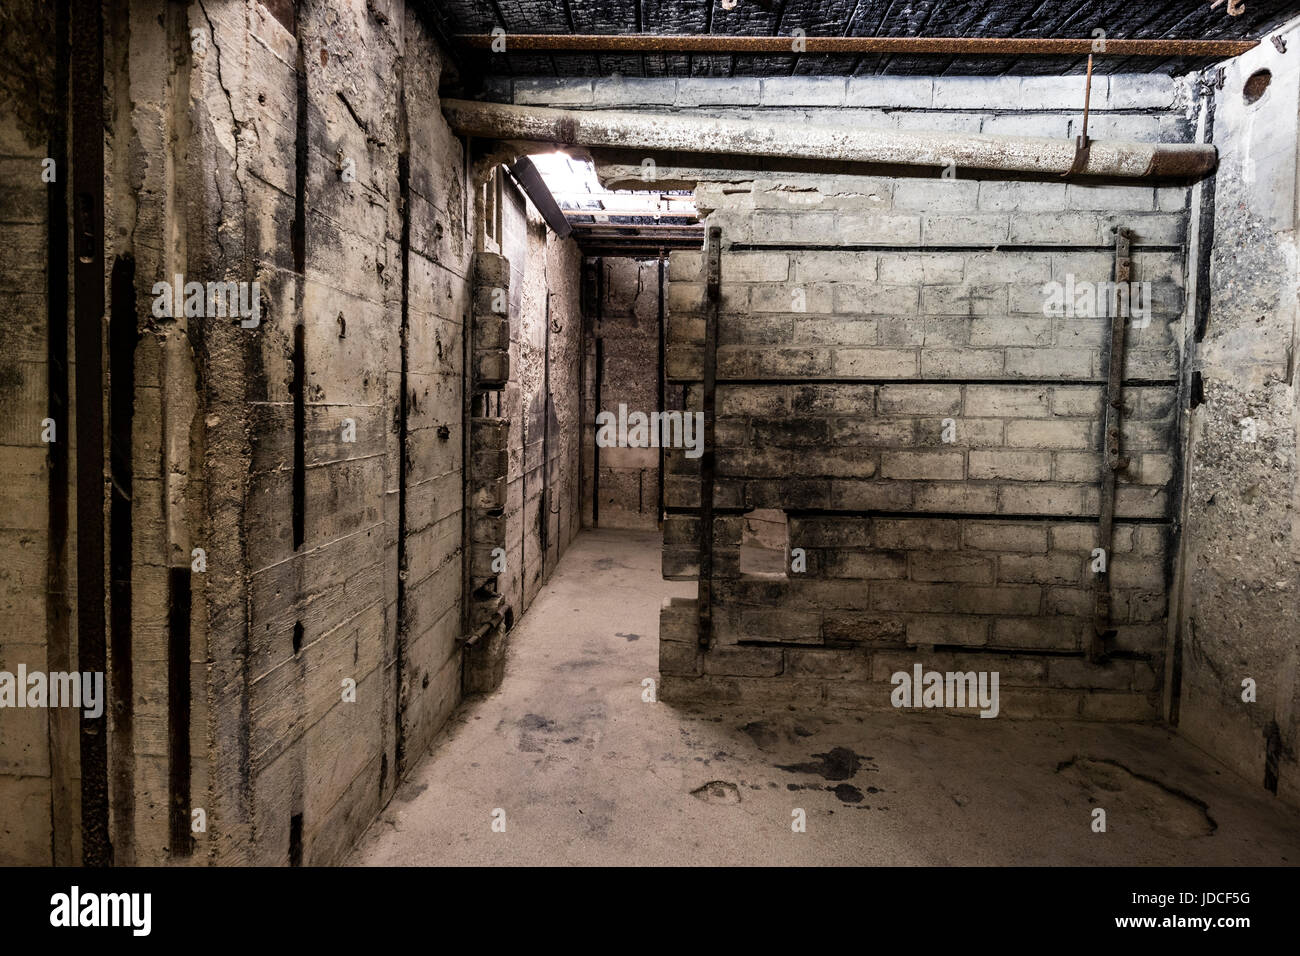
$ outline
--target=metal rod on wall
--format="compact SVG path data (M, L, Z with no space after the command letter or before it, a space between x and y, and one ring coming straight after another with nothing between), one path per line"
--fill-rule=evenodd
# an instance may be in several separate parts
M660 412L665 412L665 392L664 377L665 355L665 310L664 293L665 271L665 250L660 248L657 262L658 284L658 302L657 306L658 322L657 387L657 407ZM656 524L662 527L664 508L664 478L665 452L661 442L658 454L658 478Z
M509 34L504 52L596 53L607 52L651 53L790 54L797 39L803 54L921 54L1010 56L1029 55L1081 56L1094 52L1094 38L898 37L824 37L758 36L623 34ZM1228 58L1244 53L1259 45L1257 40L1161 39L1105 39L1105 54L1128 57L1195 57ZM473 49L490 49L499 38L489 34L456 34L455 42Z

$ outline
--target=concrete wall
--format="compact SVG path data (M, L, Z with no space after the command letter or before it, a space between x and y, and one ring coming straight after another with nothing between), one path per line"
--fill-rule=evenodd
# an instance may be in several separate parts
M1297 641L1297 596L1300 591L1300 476L1297 472L1297 288L1297 116L1300 111L1299 29L1295 23L1279 31L1289 51L1283 55L1270 41L1225 65L1223 89L1212 89L1214 110L1208 135L1220 151L1216 180L1198 190L1198 202L1213 206L1211 257L1203 340L1190 336L1190 374L1198 374L1204 402L1189 413L1181 640L1174 659L1181 670L1178 722L1181 732L1252 780L1269 787L1288 803L1300 805L1300 645ZM1272 82L1254 103L1246 102L1245 83L1260 70L1269 70ZM1256 700L1244 701L1246 679L1256 682Z
M655 259L637 260L624 257L606 257L594 263L604 273L599 285L604 295L598 311L603 363L600 408L596 410L617 416L620 403L627 406L628 413L638 411L647 415L660 410L658 389L659 357L659 261ZM605 528L657 529L659 522L659 448L608 448L599 450L599 526Z
M69 355L74 346L66 315L53 307L46 289L50 271L47 196L54 187L43 178L50 149L54 81L53 8L49 5L18 1L0 11L0 51L11 66L0 79L0 233L0 469L0 611L7 625L0 634L0 671L67 669L67 662L75 659L75 628L70 590L75 584L75 538L59 529L74 498L73 417L57 412L51 396L50 336L60 330ZM7 709L0 713L0 804L6 808L0 819L0 865L46 865L70 862L79 856L74 822L80 816L76 776L77 718L75 710ZM53 487L57 456L64 456L67 469L63 490ZM56 415L54 442L43 441L44 419ZM58 182L67 183L67 167L53 170Z
M580 252L575 241L558 239L528 199L501 167L490 170L478 193L480 221L475 317L476 342L474 444L474 552L472 576L474 648L467 679L473 690L492 690L500 680L509 632L524 613L581 526L580 449L580 391L582 333Z
M1084 76L927 77L866 75L849 77L621 78L495 78L487 84L485 95L501 101L570 109L629 109L735 118L756 117L780 121L858 124L874 128L933 129L1018 135L1067 137L1079 133L1084 93ZM1184 142L1191 127L1181 109L1192 96L1187 82L1161 75L1118 74L1093 77L1089 134L1095 138L1167 142ZM644 185L639 164L634 175ZM661 156L655 160L660 167L669 165Z
M464 338L474 247L464 152L438 110L441 52L402 0L265 5L231 0L168 6L124 0L106 5L106 404L105 466L110 469L110 823L115 863L328 863L338 859L384 804L462 696ZM4 599L10 618L31 621L4 637L2 665L56 669L48 634L69 667L75 664L75 618L46 618L76 583L66 574L56 598L41 539L49 517L49 467L37 426L45 410L44 195L39 167L49 126L29 92L5 86L0 137L14 219L4 222L14 268L5 268L4 308L25 310L29 325L6 321L7 465L13 476L0 525L13 539L5 560ZM75 711L6 712L0 730L0 787L7 807L0 857L8 863L77 861ZM261 312L250 326L227 314L159 315L154 283L258 282ZM47 756L70 715L72 758ZM32 50L32 83L50 71L49 50ZM41 37L52 30L31 25L6 37ZM203 810L207 829L191 832L193 810Z
M191 7L189 27L212 31L209 47L189 72L192 139L187 152L195 180L213 185L185 198L208 228L189 242L203 269L257 276L269 289L269 311L256 331L212 322L194 344L202 375L204 470L210 492L193 537L210 541L207 600L196 598L196 616L207 618L207 657L214 688L212 719L194 723L213 762L209 815L215 835L199 842L196 855L271 864L336 860L389 796L400 774L424 749L460 695L462 337L471 257L461 148L437 111L440 53L402 3L300 5L296 23L281 23L263 6L229 3ZM296 541L295 509L301 509L302 541Z
M509 466L506 512L506 568L503 592L516 622L529 606L581 525L578 503L578 385L581 315L579 292L581 262L576 241L558 240L519 189L506 179L503 190L502 250L511 267L510 380L504 391L503 413L509 420Z
M890 675L918 661L928 667L1001 671L1005 715L1153 719L1160 715L1170 570L1176 542L1177 400L1183 326L1188 189L1182 184L1064 182L963 170L881 169L879 176L739 161L729 169L687 167L673 156L655 158L660 185L696 182L696 203L723 235L715 505L715 648L697 653L692 608L680 602L664 611L660 662L668 698L761 696L856 707L889 707ZM589 107L632 105L807 121L1059 136L1075 133L1083 81L1075 78L854 78L847 80L572 82L559 92L515 80L516 100ZM1104 317L1045 316L1046 282L1110 280L1116 224L1134 234L1134 279L1153 285L1153 319L1127 331L1122 445L1133 463L1120 479L1110 573L1117 629L1105 666L1085 661L1095 579L1090 566L1099 506ZM1097 136L1188 141L1189 84L1163 77L1116 77L1095 81L1090 132ZM668 378L687 385L700 379L703 340L701 259L697 253L672 254L668 300ZM675 580L696 575L698 465L670 455L663 572ZM779 578L738 569L747 512L783 509L790 548L804 548L808 568ZM597 171L612 184L632 185L643 169L637 157L602 154ZM686 405L699 408L700 390L688 388Z

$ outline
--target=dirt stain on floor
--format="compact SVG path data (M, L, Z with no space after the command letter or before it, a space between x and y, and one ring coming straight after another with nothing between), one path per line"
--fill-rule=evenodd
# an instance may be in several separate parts
M777 733L765 721L753 721L738 728L749 737L760 750L771 750L776 746L779 740Z
M813 760L808 762L786 765L777 765L777 769L793 772L818 775L829 781L841 781L850 779L856 775L860 768L864 759L870 761L870 757L862 757L849 748L835 747L826 753L812 754Z

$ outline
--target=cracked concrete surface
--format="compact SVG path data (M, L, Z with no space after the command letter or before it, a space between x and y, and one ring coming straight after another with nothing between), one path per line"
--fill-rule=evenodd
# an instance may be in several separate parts
M513 634L505 678L498 692L464 703L350 856L353 865L962 864L1081 864L1282 865L1300 863L1300 816L1162 726L1132 724L972 719L907 712L864 714L738 706L703 710L642 701L642 681L656 675L658 607L667 596L691 596L695 585L660 581L658 534L588 530L579 536ZM1106 809L1108 832L1093 833L1092 810ZM795 809L806 811L806 833L790 830ZM496 809L505 810L506 832L491 829Z

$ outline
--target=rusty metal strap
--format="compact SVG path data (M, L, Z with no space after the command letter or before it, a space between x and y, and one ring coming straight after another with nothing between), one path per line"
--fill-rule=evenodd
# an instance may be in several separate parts
M1116 227L1114 278L1116 293L1113 300L1115 307L1110 309L1110 335L1106 348L1107 380L1104 409L1103 456L1101 467L1101 486L1098 541L1105 562L1097 573L1094 597L1094 626L1088 649L1088 658L1094 662L1103 659L1105 652L1104 640L1114 633L1111 621L1112 604L1109 571L1112 547L1116 488L1118 473L1128 467L1128 460L1121 455L1120 443L1122 412L1122 394L1128 297L1119 290L1127 287L1132 277L1131 234L1122 227Z
M1088 58L1085 82L1085 90L1084 107L1081 133L1076 137L1074 158L1070 168L1063 175L1062 179L1077 174L1086 168L1090 154L1091 142L1088 136L1088 121L1089 117L1091 80L1093 71L1093 58L1091 53Z
M811 54L915 54L1015 56L1030 55L1079 56L1091 53L1095 42L1092 38L974 37L891 37L682 34L530 34L502 31L496 34L457 34L453 38L457 46L503 54L528 52L569 53L682 53L789 54L793 51ZM1117 56L1230 58L1258 47L1260 40L1231 40L1176 38L1106 39L1106 53Z
M713 510L715 461L714 445L716 394L716 359L721 291L721 228L709 227L706 247L707 265L704 301L705 337L702 378L703 444L700 477L699 561L698 580L698 642L701 649L710 647L712 632Z

